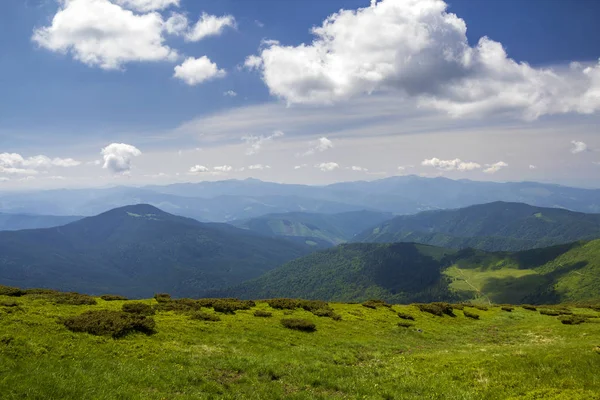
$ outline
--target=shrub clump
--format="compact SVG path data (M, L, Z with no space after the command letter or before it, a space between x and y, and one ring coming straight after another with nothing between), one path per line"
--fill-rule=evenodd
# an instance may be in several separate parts
M537 308L535 306L529 305L522 305L521 307L526 310L533 311L537 311Z
M96 305L97 301L91 296L77 293L73 292L69 292L67 293L58 293L52 296L52 300L55 304L74 305Z
M441 317L445 314L454 317L456 316L453 311L453 307L450 304L441 302L434 302L436 303L422 304L418 304L417 306L421 312L426 312Z
M190 315L190 318L194 320L200 320L204 321L217 322L221 320L219 316L215 314L204 312L206 311L196 311Z
M274 298L276 299L271 299L267 301L268 305L273 308L276 309L287 309L291 310L295 309L299 307L299 301L295 299L283 298Z
M252 301L228 300L218 300L213 303L213 308L215 312L225 313L229 314L233 314L239 310L248 310L255 306L255 303Z
M128 298L123 296L117 295L102 295L100 298L105 301L124 301L128 300Z
M328 317L338 321L342 319L341 315L335 313L334 310L328 307L329 308L325 308L317 309L312 311L312 314L317 316L320 317Z
M329 304L326 302L318 300L299 300L298 303L299 307L300 307L307 311L312 312L316 311L317 310L330 309Z
M12 300L7 300L9 301L0 301L0 306L4 307L8 307L10 308L15 307L19 307L20 305L16 301Z
M400 327L407 328L412 327L413 325L412 323L404 321L399 321L397 325Z
M256 317L262 317L267 318L272 316L272 313L267 311L261 310L256 310L253 315Z
M587 321L587 317L580 315L569 315L571 316L564 317L560 319L561 323L567 325L578 325L583 323Z
M122 307L122 311L128 313L149 316L155 314L155 310L149 305L144 303L138 302L132 302L130 303L125 303Z
M415 320L414 316L405 313L399 312L398 315L398 317L404 320Z
M281 324L285 327L289 329L297 330L307 332L312 332L316 331L316 325L308 320L300 319L282 319Z
M372 299L364 302L362 304L363 307L374 309L381 306L384 307L391 308L391 305L382 300L376 299Z
M477 309L483 311L488 311L488 307L484 305L476 304L470 304L469 306Z
M7 296L16 297L20 297L26 294L26 291L23 290L15 287L0 285L0 295Z
M127 313L121 311L99 310L97 311L88 311L78 316L67 318L61 321L66 328L73 332L82 332L89 333L93 335L110 336L114 338L122 337L133 332L140 332L146 334L151 334L155 332L155 323L154 319L149 317Z
M452 304L453 309L457 310L461 310L462 312L463 308L464 310L465 304L459 303L457 304Z
M472 313L466 310L463 310L464 316L473 319L478 319L481 317L478 314Z
M167 311L182 312L184 313L199 310L201 306L199 302L192 299L184 298L182 299L171 300L165 301L161 301L153 307L159 311Z
M514 307L508 306L505 306L501 307L502 310L508 312L512 312L514 309Z
M154 299L159 303L163 303L171 301L171 297L169 294L165 293L158 293L154 295Z
M562 314L558 311L547 309L542 309L538 311L541 315L554 316L558 316Z

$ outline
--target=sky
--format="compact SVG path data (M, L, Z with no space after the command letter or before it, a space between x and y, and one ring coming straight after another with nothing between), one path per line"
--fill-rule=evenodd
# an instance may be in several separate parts
M255 178L274 182L321 184L353 180L369 180L408 174L491 181L535 181L600 188L600 38L600 2L585 0L485 0L372 0L7 0L0 2L0 170L0 190L157 184L211 180Z

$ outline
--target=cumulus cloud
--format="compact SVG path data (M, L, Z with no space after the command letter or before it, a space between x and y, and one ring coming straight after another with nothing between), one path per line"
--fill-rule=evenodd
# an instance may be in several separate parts
M259 170L270 169L272 168L268 165L259 164L249 165L248 168L250 170Z
M334 147L332 141L325 137L322 137L317 140L310 143L312 147L309 150L301 154L301 156L307 156L315 154L317 152L323 152Z
M210 171L208 167L201 165L196 165L192 167L191 167L189 171L189 172L194 174L201 173L206 173Z
M242 141L246 142L249 146L246 151L246 155L252 155L258 153L262 148L264 144L272 141L276 138L284 136L284 132L280 131L274 131L271 135L267 136L261 135L258 136L254 135L246 135L242 137Z
M366 172L368 172L368 170L369 169L358 166L352 166L349 168L353 171Z
M492 174L497 172L501 169L509 166L508 165L508 164L502 161L500 161L493 164L486 164L486 169L483 170L484 173L487 173Z
M125 63L132 62L175 60L178 56L177 52L164 44L164 36L167 26L159 13L137 14L107 0L70 0L62 2L50 25L35 29L31 39L40 46L54 52L71 54L73 58L85 64L109 70L122 68ZM167 3L163 1L122 0L122 4L150 7Z
M141 12L147 12L166 9L172 6L179 6L180 0L116 0L115 2L120 5L126 8Z
M198 58L188 57L182 64L175 67L174 70L174 77L182 80L188 85L193 86L212 79L222 78L226 76L226 70L218 68L217 64L212 62L208 57L204 56Z
M326 162L324 163L316 164L315 167L320 169L322 171L328 172L339 168L339 164L338 164L334 162Z
M581 141L576 141L574 140L570 142L572 143L571 153L575 154L588 151L588 147L587 144Z
M173 12L170 16L165 23L165 29L167 33L178 36L184 33L188 26L188 19L184 14Z
M301 164L303 165L298 165L294 166L295 171L296 170L304 168L308 166L307 164Z
M509 58L501 43L483 37L472 47L467 40L465 21L454 14L446 12L447 4L441 0L371 0L371 6L354 10L342 10L333 14L312 30L314 37L313 43L294 46L276 44L261 46L258 55L249 56L244 63L247 68L259 70L272 95L293 103L330 104L373 92L396 92L400 96L414 98L418 104L442 110L454 116L479 115L500 112L512 112L527 119L534 119L542 115L572 112L593 113L600 109L600 63L573 63L570 68L535 68Z
M130 171L133 158L140 156L143 153L138 149L132 145L121 143L112 143L101 150L101 155L102 153L104 163L102 168L107 169L114 173L126 173Z
M481 168L480 164L473 162L467 162L457 158L452 160L443 160L434 157L434 158L422 160L421 166L428 166L433 167L439 170L446 171L469 171Z
M213 170L219 172L229 172L233 170L233 167L228 165L224 165L222 166L217 166L213 167Z
M209 36L216 36L221 34L226 27L235 28L236 26L235 18L230 15L226 15L219 17L203 13L197 22L184 36L187 41L197 42Z
M533 165L529 165L529 169L534 170L532 169L537 169L537 166Z
M53 158L43 155L39 155L26 158L17 153L0 153L0 173L28 175L37 175L39 169L48 169L52 167L74 167L80 165L81 163L71 158Z
M229 90L225 92L224 91L223 95L229 97L236 97L237 95L237 93L236 92L232 90Z

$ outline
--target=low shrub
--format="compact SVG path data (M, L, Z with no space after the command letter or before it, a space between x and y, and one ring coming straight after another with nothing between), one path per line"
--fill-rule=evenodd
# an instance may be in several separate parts
M461 310L462 312L463 308L464 310L465 304L452 304L453 309L457 310Z
M52 289L40 288L34 288L30 289L26 289L25 292L26 295L56 295L60 294L60 292L56 290Z
M120 311L99 310L97 311L88 311L78 316L67 318L60 321L68 329L73 332L82 332L89 333L93 335L108 336L115 338L122 337L133 332L140 332L146 334L151 334L155 332L155 323L154 319L149 317L127 313Z
M488 311L488 307L484 305L476 304L471 304L470 307L473 307L479 310L484 311Z
M239 301L239 299L235 298L202 298L195 301L201 306L199 307L206 308L212 308L215 302L220 301Z
M158 293L154 295L154 298L157 302L162 303L171 301L171 297L169 294L165 293Z
M463 310L463 313L465 317L473 319L478 319L481 317L478 314L472 313L466 310Z
M307 332L312 332L316 331L316 325L308 320L300 319L282 319L281 324L285 327L289 329L302 331Z
M288 309L292 310L298 308L300 304L298 300L294 299L284 298L274 298L276 299L271 299L267 301L268 305L273 308L276 309Z
M155 310L149 305L144 303L138 302L132 302L128 303L124 303L122 307L122 311L124 312L141 315L149 316L155 314Z
M19 297L25 295L26 291L23 290L15 287L0 285L0 295L7 296L15 297Z
M315 300L298 300L298 305L305 310L314 313L315 310L330 309L328 303L323 301Z
M413 324L409 322L403 321L401 321L396 324L400 327L407 328L409 328L413 326Z
M342 319L340 315L335 313L333 309L329 308L320 308L322 309L317 309L313 311L312 310L312 314L317 316L320 317L328 317L338 321Z
M218 300L213 303L213 308L215 312L225 313L232 314L239 310L248 310L252 308L256 304L252 301L228 300Z
M541 315L554 316L558 316L562 314L558 311L547 309L542 309L538 311Z
M96 305L97 301L91 296L77 293L73 292L63 293L57 292L59 293L51 295L51 299L54 304L69 305Z
M417 304L417 306L421 312L426 312L440 317L445 314L449 316L455 317L452 306L450 304L441 302L434 302L436 303L422 304Z
M128 298L123 296L115 295L102 295L100 298L105 301L124 301L128 300Z
M521 305L522 308L526 310L533 311L537 311L537 308L535 306L529 305Z
M253 315L256 317L271 317L273 313L265 311L261 310L256 310Z
M5 307L10 307L8 308L15 307L19 307L19 303L13 300L9 300L5 301L0 301L0 306Z
M501 307L502 310L508 312L512 312L514 309L514 307L506 306Z
M153 307L159 311L171 311L183 313L200 310L201 307L198 301L192 299L184 298L180 299L165 301L161 301Z
M202 311L196 311L190 315L190 318L194 320L200 320L204 321L217 322L221 320L219 316L215 314Z
M362 306L373 309L375 309L380 306L389 308L393 307L391 305L382 300L375 299L371 299L366 301L362 303Z
M400 312L399 311L398 315L401 319L408 320L415 320L414 316L404 313Z
M342 320L342 316L338 314L335 314L335 313L330 317L335 321L340 321Z
M578 315L569 315L571 316L567 316L560 319L561 323L567 325L578 325L586 322L587 320L588 319L584 316Z

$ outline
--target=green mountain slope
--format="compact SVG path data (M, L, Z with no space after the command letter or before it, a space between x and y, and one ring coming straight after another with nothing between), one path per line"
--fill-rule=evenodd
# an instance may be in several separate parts
M134 296L150 296L157 292L165 291L182 296L197 296L205 290L222 287L256 277L280 264L308 253L311 249L284 240L265 237L224 224L204 224L192 219L175 216L148 205L139 205L119 208L57 228L4 232L0 232L0 283L25 287L45 287L99 294L108 292Z
M356 235L361 232L391 218L391 213L368 211L364 210L334 214L323 214L299 212L276 214L270 214L255 218L230 222L232 225L270 236L301 237L318 239L334 245L349 241Z
M374 244L359 243L342 245L294 260L258 278L222 292L228 295L252 298L293 297L334 301L363 301L374 297L393 302L448 301L471 300L489 303L549 303L600 300L600 239L589 242L579 242L513 253L501 252L492 253L470 249L459 251L414 243Z
M44 215L22 214L14 214L0 213L0 231L11 230L33 229L54 227L64 225L78 220L82 218L77 216L60 216Z
M491 251L515 251L543 247L580 240L588 240L600 237L600 214L589 214L574 212L562 209L536 207L520 203L495 202L453 210L428 211L417 214L396 217L356 236L352 241L359 242L414 242L459 249L469 247Z

